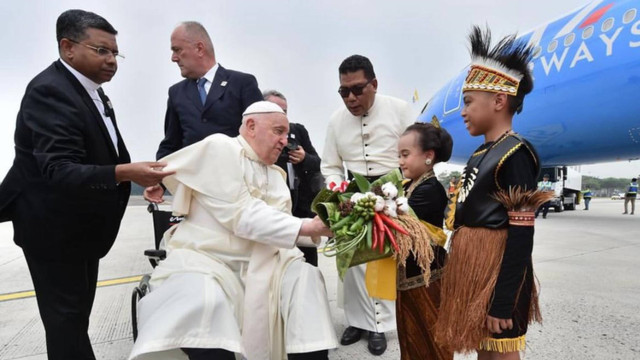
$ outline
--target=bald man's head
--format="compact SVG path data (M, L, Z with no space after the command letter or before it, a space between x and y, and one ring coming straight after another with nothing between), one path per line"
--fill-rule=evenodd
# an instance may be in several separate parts
M213 44L211 39L208 33L202 24L194 21L185 21L178 26L183 28L186 36L190 41L195 42L202 42L204 45L206 50L211 56L215 56Z
M171 36L172 61L177 63L180 69L182 76L191 79L198 79L205 75L216 63L214 48L211 40L206 30L200 23L189 21L182 23L175 28Z

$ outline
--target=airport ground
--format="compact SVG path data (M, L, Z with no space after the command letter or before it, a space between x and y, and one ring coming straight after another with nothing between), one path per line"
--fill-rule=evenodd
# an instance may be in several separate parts
M599 359L640 359L640 208L635 216L622 215L623 201L593 199L590 211L579 210L551 213L548 218L537 221L534 254L535 269L541 284L541 301L544 323L530 327L528 338L528 348L523 359ZM96 355L101 360L125 360L132 346L130 310L130 294L140 275L150 272L151 267L142 253L153 244L151 218L141 200L135 198L127 210L118 239L110 253L101 262L98 289L91 319L90 334ZM44 334L25 260L19 248L13 244L11 224L0 224L0 359L46 360ZM400 359L396 332L388 334L389 348L383 356L376 357L368 353L366 340L331 352L330 360ZM344 328L344 317L336 302L337 276L333 259L320 256L320 266L324 275L337 334L341 334ZM475 357L458 355L455 360L467 360Z

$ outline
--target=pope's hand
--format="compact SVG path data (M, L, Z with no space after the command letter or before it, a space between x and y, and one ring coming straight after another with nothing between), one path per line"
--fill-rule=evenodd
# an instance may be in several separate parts
M310 236L308 237L325 236L330 237L334 235L329 228L324 224L320 218L316 216L316 217L310 220L305 220L302 225L300 231L300 236Z
M165 191L163 187L160 184L156 185L145 188L143 195L144 199L150 202L159 204L164 202L163 196Z

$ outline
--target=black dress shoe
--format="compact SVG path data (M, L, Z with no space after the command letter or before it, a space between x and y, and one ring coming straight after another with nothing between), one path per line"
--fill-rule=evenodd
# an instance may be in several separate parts
M380 333L370 332L368 342L368 348L370 352L374 355L382 355L386 351L387 345L386 337L384 333Z
M353 344L357 342L361 339L364 330L350 326L345 329L340 341L341 345L345 345L344 346Z

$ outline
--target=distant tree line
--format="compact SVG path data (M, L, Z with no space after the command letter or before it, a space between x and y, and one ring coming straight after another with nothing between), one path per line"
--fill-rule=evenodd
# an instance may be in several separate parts
M596 177L583 175L582 178L582 190L590 189L594 194L596 196L604 196L608 197L614 194L626 192L631 179L629 178L616 178L610 177L601 179ZM451 178L454 177L458 180L460 179L461 173L457 171L450 172L444 172L439 175L438 179L443 186L448 189Z
M616 178L610 177L601 179L596 177L583 175L582 178L582 185L583 189L589 189L593 192L598 196L610 196L617 193L622 193L626 191L630 183L631 178Z

